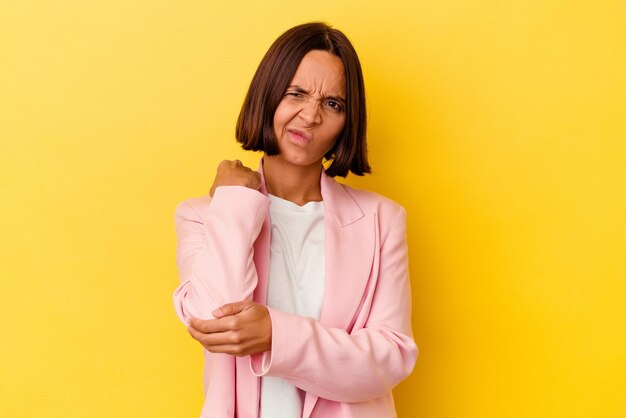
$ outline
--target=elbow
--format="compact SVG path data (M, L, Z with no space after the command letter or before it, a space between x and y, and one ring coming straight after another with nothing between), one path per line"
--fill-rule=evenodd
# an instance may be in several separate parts
M191 281L186 281L179 286L174 292L173 296L174 308L179 319L187 326L189 326L189 321L192 317L202 319L214 319L212 312L218 307L226 302L220 303L213 297L208 297L206 292L203 293L198 291L198 287Z
M406 347L401 351L402 359L402 371L399 375L396 382L394 383L394 387L402 381L411 375L414 369L417 359L419 352L419 350L415 342L411 338Z
M407 336L403 336L395 341L394 349L387 353L387 361L379 361L376 370L377 379L370 379L369 391L364 388L361 392L361 398L364 394L368 394L367 399L361 400L370 400L384 395L390 392L402 381L411 375L414 369L418 355L418 348L413 339ZM364 382L368 382L368 379L363 379Z
M177 315L180 320L185 326L189 326L189 321L192 315L190 315L188 310L185 305L187 295L191 282L185 282L176 289L173 294L173 299L174 309Z
M398 358L396 371L391 382L391 389L397 385L412 374L417 360L419 350L413 338L407 336L403 336L396 342L397 346L397 350Z
M418 349L415 343L412 339L408 338L402 344L398 346L397 357L396 361L390 365L389 370L381 381L385 382L383 391L381 391L380 396L392 391L399 383L411 375L414 369L417 359L418 353Z
M381 332L384 334L388 342L389 349L384 357L378 359L378 364L383 364L387 366L383 368L379 368L380 372L383 376L388 392L403 380L410 376L414 369L418 355L418 348L410 333L408 335L387 329Z

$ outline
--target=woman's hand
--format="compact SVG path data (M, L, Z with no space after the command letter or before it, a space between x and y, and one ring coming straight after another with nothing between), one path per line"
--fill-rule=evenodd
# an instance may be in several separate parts
M217 172L212 186L210 190L211 198L218 186L229 186L238 185L247 187L256 190L260 189L261 183L261 174L245 166L238 160L231 161L229 160L222 160L217 167Z
M224 305L213 312L216 319L204 320L192 318L188 330L192 337L198 341L209 351L215 353L224 353L239 356L244 356L271 350L272 328L269 312L266 306L250 301L241 301Z

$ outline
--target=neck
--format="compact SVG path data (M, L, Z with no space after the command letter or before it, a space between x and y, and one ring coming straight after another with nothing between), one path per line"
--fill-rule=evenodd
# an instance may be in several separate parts
M275 156L270 156L264 155L263 160L263 171L267 192L280 198L290 201L299 205L303 205L311 201L322 201L320 182L322 167L321 163L308 166L298 166L287 163Z

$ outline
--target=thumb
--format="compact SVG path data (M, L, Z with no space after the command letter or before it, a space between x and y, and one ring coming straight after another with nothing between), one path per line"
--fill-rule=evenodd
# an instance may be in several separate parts
M240 301L226 304L215 310L212 313L215 318L219 318L231 315L235 315L243 311L247 305L249 301Z

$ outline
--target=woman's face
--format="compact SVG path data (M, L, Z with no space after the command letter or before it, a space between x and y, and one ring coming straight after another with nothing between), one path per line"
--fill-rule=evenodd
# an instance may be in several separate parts
M346 111L344 67L340 58L325 51L312 50L303 57L284 95L275 112L273 123L280 153L277 157L291 164L302 166L320 165L323 157L334 145L345 124Z

